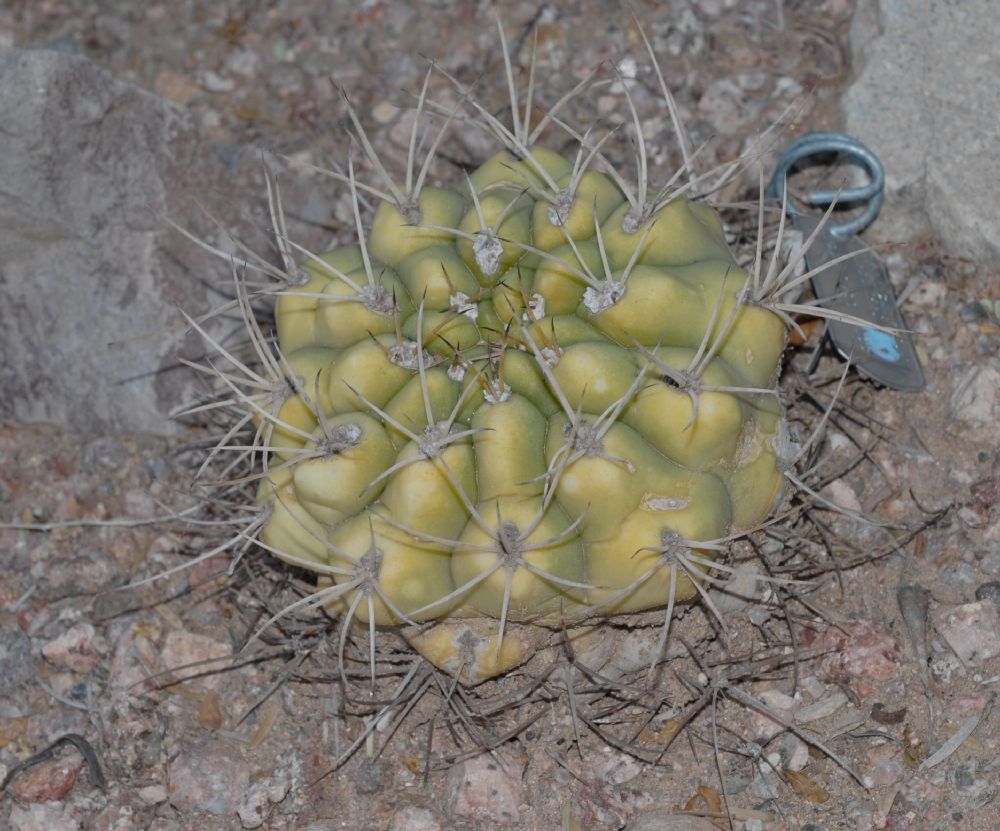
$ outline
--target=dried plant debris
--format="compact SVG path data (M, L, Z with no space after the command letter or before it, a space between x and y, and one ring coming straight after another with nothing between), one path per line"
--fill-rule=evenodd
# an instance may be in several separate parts
M143 735L163 735L168 717L197 730L171 746L160 781L132 791L197 814L221 805L248 827L280 827L298 813L325 818L320 802L360 803L388 828L527 822L526 793L558 794L562 827L643 827L796 827L846 794L895 817L936 786L929 777L973 748L994 714L987 696L948 706L931 671L942 654L928 625L944 602L910 572L895 594L902 625L865 622L857 576L906 558L921 561L924 541L955 518L951 505L908 499L890 465L900 426L884 420L869 387L821 345L822 320L801 296L809 281L779 212L760 202L754 153L718 168L684 130L661 67L645 49L664 38L636 29L637 60L578 78L550 97L540 81L543 25L516 42L502 26L504 107L481 102L482 87L436 66L420 76L401 156L382 148L365 98L336 90L351 140L341 164L317 165L346 193L338 248L313 254L292 238L278 178L266 177L273 250L198 240L226 259L225 303L208 315L190 309L189 328L204 339L203 396L179 415L201 426L203 439L182 451L196 505L162 494L143 520L25 515L4 528L16 534L160 533L151 556L101 587L95 622L115 632L107 706L49 677L46 701ZM567 511L564 485L581 459L603 476L640 467L642 456L611 440L653 388L676 405L676 442L695 454L683 463L733 485L733 473L765 455L768 480L742 523L729 519L628 544L600 575L556 550L600 545L595 526L623 524L610 508L614 489ZM645 263L637 252L657 245L658 217L681 206L698 214L725 198L704 241L722 263L704 280L701 327L687 346L667 344L660 329L643 335L631 319L609 336L592 321L619 313L648 271L692 267ZM483 563L406 604L400 589L410 578L433 582L427 562L391 578L401 559L385 545L402 534L413 551L469 551ZM771 363L743 360L760 378L720 369L743 308L779 322ZM46 666L90 676L104 659L96 634L46 630ZM533 429L528 407L499 424L475 413L500 413L522 398L543 414L537 453L509 446L485 465L475 452L489 438ZM498 143L501 155L438 186L455 130ZM688 441L731 398L755 430L718 431L732 447L716 456ZM667 171L637 112L651 89L659 97L680 165ZM356 478L319 472L365 445L369 423L385 434L384 458ZM594 94L617 102L624 122L574 129L568 116ZM159 756L137 745L101 761L110 787ZM329 402L333 358L354 351L363 365L336 394L352 403L348 418ZM488 493L490 465L530 458L500 484L536 501L521 516L506 493ZM690 507L658 482L639 495L646 514L675 516ZM439 495L429 517L399 518L421 488ZM259 779L254 759L279 747L296 758ZM910 671L928 708L892 697ZM8 599L29 626L45 627L29 596ZM663 773L677 788L673 805L650 802ZM386 802L407 789L437 796L414 807ZM428 264L407 244L432 236L437 258ZM327 493L346 481L343 496L364 503L346 513ZM350 343L319 343L317 329L332 337L354 326ZM35 756L4 773L14 783ZM389 398L374 388L403 379ZM568 367L590 349L577 378ZM59 660L80 646L73 667ZM786 325L795 344L783 356Z

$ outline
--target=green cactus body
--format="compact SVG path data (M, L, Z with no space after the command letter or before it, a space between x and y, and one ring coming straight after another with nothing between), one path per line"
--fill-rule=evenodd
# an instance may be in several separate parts
M326 574L359 620L386 626L432 620L461 629L475 619L517 622L644 610L691 598L717 542L766 518L782 482L778 442L784 416L775 392L786 328L777 314L743 300L748 276L732 260L718 218L706 205L678 196L643 218L609 177L592 171L573 177L569 160L540 148L527 161L499 153L453 191L428 188L406 209L382 202L366 240L303 263L306 278L280 295L276 310L278 344L299 383L273 408L272 457L281 467L263 482L258 499L272 507L261 541L279 556ZM418 638L417 646L440 667L454 664L460 638L441 631ZM487 674L522 656L527 646L497 644ZM698 567L681 571L671 554L680 546Z

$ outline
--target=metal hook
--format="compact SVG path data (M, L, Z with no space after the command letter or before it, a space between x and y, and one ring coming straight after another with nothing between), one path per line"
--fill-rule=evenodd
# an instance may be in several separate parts
M839 190L812 191L806 198L811 205L826 206L836 201L840 204L868 202L860 216L844 222L831 222L826 226L829 233L838 237L845 237L860 233L874 220L882 204L885 178L884 169L880 160L870 149L856 139L838 132L814 132L805 135L793 142L780 157L766 193L768 199L781 200L788 172L796 164L804 158L825 153L836 153L844 156L867 170L871 180L867 185Z

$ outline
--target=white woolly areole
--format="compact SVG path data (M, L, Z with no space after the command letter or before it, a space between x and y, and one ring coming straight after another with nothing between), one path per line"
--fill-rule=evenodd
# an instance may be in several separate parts
M584 291L583 304L591 314L597 314L614 305L624 296L626 287L624 283L606 280L600 283L598 288L589 287Z
M437 457L447 445L452 428L448 422L442 421L428 426L418 438L418 447L425 457L432 458Z
M395 309L395 302L391 291L378 283L362 286L359 296L366 307L377 314L387 315L391 315Z
M460 362L455 362L450 365L446 372L447 376L452 380L456 382L460 382L464 379L466 372L466 368L464 364Z
M354 422L338 426L330 431L329 435L324 437L317 442L316 449L325 454L335 455L359 444L362 436L362 428Z
M389 348L388 355L390 362L402 368L413 370L419 369L418 354L419 345L413 341L404 341ZM432 361L432 357L424 350L423 357L425 366L429 365Z
M525 321L533 322L540 319L545 316L545 299L540 295L534 293L528 296L526 304L526 310L522 316Z
M484 275L491 276L497 272L503 251L503 246L499 239L490 232L483 232L477 236L473 244L473 250L476 263Z
M476 303L470 301L469 296L460 291L453 294L449 297L449 301L450 309L457 314L462 314L474 321L478 319L478 307Z
M649 218L647 205L647 210L637 210L634 208L630 209L623 218L622 225L622 230L627 234L634 234Z
M544 347L538 351L542 361L551 368L556 366L561 357L561 351L552 347Z
M483 397L488 403L495 404L503 403L509 399L512 393L511 387L505 383L501 384L498 379L488 379L486 388L483 391Z
M571 189L567 188L556 193L555 198L547 207L547 217L550 223L555 226L562 226L565 222L573 205L575 194Z

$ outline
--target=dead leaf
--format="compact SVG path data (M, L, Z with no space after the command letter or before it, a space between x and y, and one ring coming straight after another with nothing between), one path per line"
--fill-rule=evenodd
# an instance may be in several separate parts
M911 769L915 769L919 766L921 759L921 754L920 749L921 743L919 738L914 735L908 723L903 727L903 751L902 756L904 764Z
M680 726L679 722L674 719L668 719L659 730L654 729L650 726L646 726L640 733L638 737L639 741L645 744L662 744L667 742L675 736Z
M823 321L816 319L812 319L798 322L798 327L790 330L788 334L788 345L797 347L802 346L806 343L813 340L818 333Z
M249 748L256 748L263 742L277 721L280 713L280 708L277 701L272 698L263 704L258 710L259 715L258 726L251 738L249 744Z
M797 794L808 801L815 804L822 804L829 800L830 796L827 791L804 772L788 770L784 772L784 778Z
M719 818L725 816L721 797L717 790L704 784L698 784L697 793L686 802L682 810L683 812L706 817L715 825L721 828L729 827L727 821Z
M878 702L873 705L871 712L872 719L878 723L886 725L897 724L901 723L904 719L908 709L905 706L895 710L890 710L884 703Z
M202 697L197 716L198 723L207 729L216 730L222 725L223 718L218 697L214 692L208 692Z

